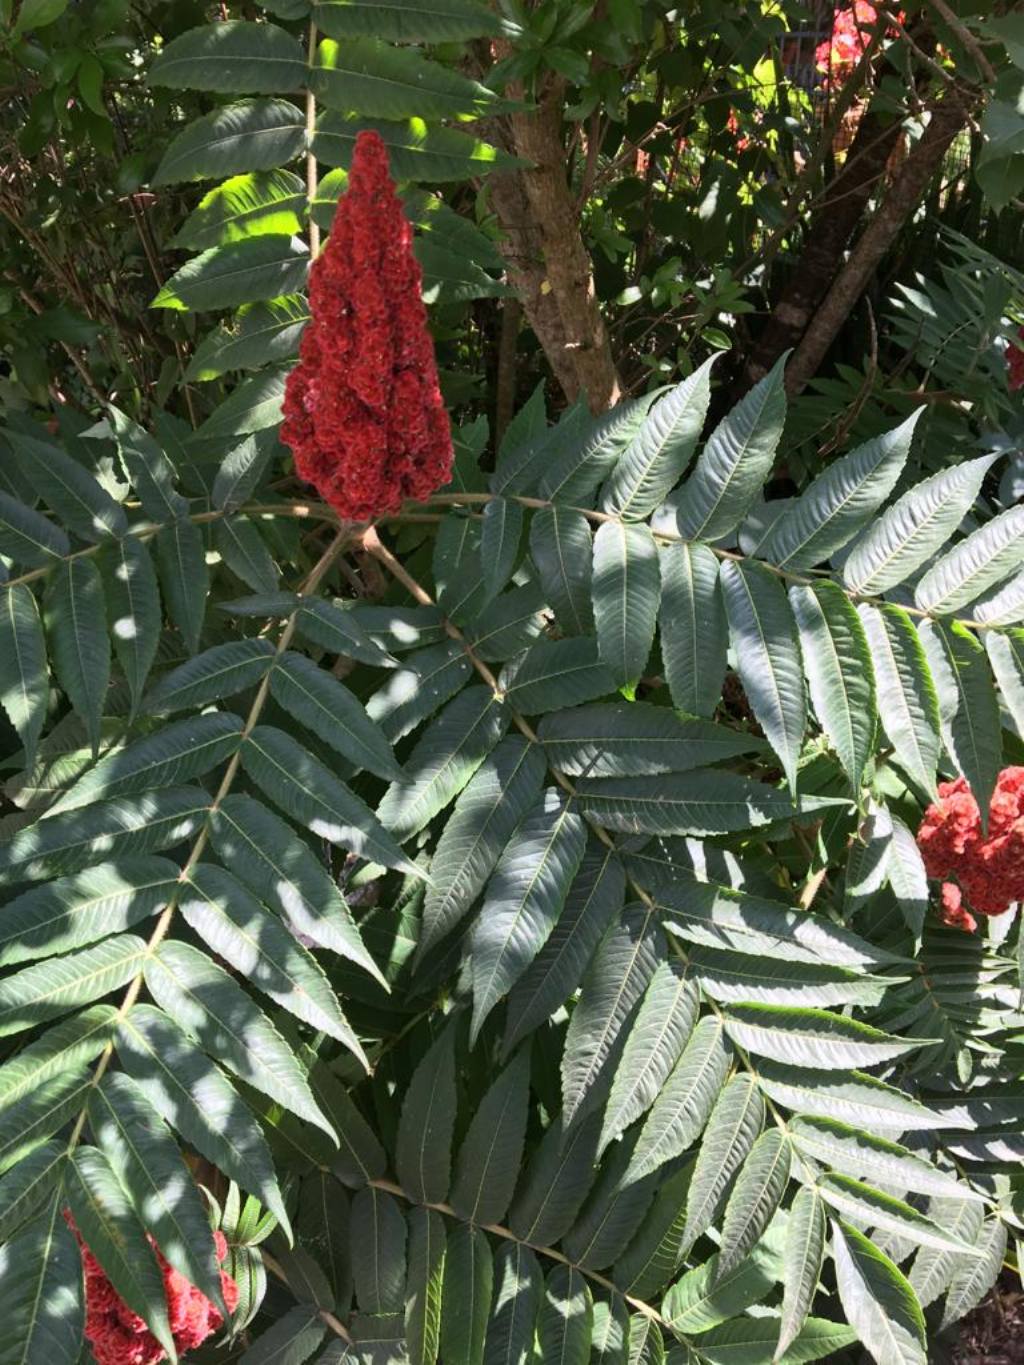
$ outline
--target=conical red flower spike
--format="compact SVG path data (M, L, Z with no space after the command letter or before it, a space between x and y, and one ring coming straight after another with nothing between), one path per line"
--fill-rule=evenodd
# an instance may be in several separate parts
M329 240L310 272L310 321L301 339L299 364L287 379L281 439L293 450L297 470L346 520L367 521L397 510L404 499L422 500L450 479L453 458L450 428L439 387L434 351L421 294L421 271L412 251L412 231L389 175L387 150L377 131L363 131L357 137L346 193L340 198Z

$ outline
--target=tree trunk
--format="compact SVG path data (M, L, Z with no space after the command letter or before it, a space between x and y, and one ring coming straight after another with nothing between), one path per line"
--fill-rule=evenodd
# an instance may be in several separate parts
M790 279L776 301L768 321L758 337L744 371L745 389L764 377L784 351L797 345L827 293L849 240L861 218L870 197L875 192L903 129L899 119L886 120L876 111L869 110L863 115L841 172L828 187Z
M510 280L519 293L525 313L569 402L584 394L592 411L601 412L615 403L620 395L619 381L593 281L592 264L580 233L577 209L566 174L566 153L562 137L564 80L554 77L539 96L536 108L512 114L504 123L498 139L507 150L531 163L530 167L490 177L491 197L505 237L497 242L508 267Z
M929 123L917 144L913 147L891 187L868 224L810 322L786 372L786 389L791 394L799 393L814 374L889 248L920 202L957 133L965 126L971 111L972 97L959 87L951 84L931 106Z

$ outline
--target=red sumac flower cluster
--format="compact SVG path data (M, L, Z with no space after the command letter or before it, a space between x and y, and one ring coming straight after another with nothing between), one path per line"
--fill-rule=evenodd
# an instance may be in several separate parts
M1024 900L1024 767L1008 767L1001 772L990 805L987 835L982 831L979 807L963 777L939 785L939 799L926 810L917 838L928 876L943 881L941 899L944 922L972 931L977 925L971 911L990 916L1004 913L1015 902Z
M310 319L300 344L300 362L287 379L281 437L294 453L297 471L346 519L364 522L397 510L405 499L423 500L450 478L453 452L448 419L439 388L435 356L421 293L422 275L412 250L412 231L389 175L387 150L378 132L362 131L357 139L346 193L341 197L326 247L310 270Z

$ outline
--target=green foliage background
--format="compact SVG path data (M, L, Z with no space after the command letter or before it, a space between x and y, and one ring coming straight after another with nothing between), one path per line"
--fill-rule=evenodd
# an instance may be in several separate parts
M1003 350L1022 318L1015 245L990 177L962 174L904 239L877 313L880 347L862 363L867 308L840 341L834 371L787 403L784 361L734 403L725 348L767 282L735 264L762 247L788 172L783 134L811 103L794 85L783 108L761 102L758 69L786 14L612 6L616 29L585 6L502 12L447 0L442 14L369 3L316 5L312 64L307 5L284 0L212 22L201 5L79 7L29 0L8 17L10 79L28 106L3 204L11 238L0 491L0 679L6 763L0 856L0 1363L82 1359L81 1276L66 1206L125 1301L172 1347L149 1235L176 1269L216 1296L211 1223L224 1229L242 1296L233 1338L198 1353L209 1361L649 1362L927 1361L933 1341L982 1299L1005 1264L1019 1264L1021 935L1016 911L971 937L939 927L913 833L938 780L962 773L984 807L1002 765L1021 761L1024 720L1024 527ZM308 216L327 229L356 130L370 123L386 136L413 221L458 438L456 479L431 502L370 529L345 525L296 484L277 436L281 394L305 316ZM612 126L582 218L629 399L598 416L552 396L537 341L521 339L515 416L495 441L488 434L496 321L509 298L488 181L515 164L479 126L532 99L547 70L572 82L577 123L600 111ZM700 183L675 194L663 165L633 201L614 143L652 127L687 87ZM775 179L725 137L730 104L756 118ZM1013 30L985 32L1005 87L1017 81ZM484 83L465 56L493 38L508 47ZM729 211L702 213L715 167L733 187Z

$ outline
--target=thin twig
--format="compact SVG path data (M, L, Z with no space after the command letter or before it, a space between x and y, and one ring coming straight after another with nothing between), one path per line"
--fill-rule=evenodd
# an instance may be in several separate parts
M305 111L306 115L306 178L309 246L311 260L316 260L320 250L320 229L314 218L314 207L318 183L317 161L313 148L316 129L316 99L314 91L311 87L307 90ZM308 47L308 65L311 71L314 66L317 48L317 27L314 19L310 23Z
M928 0L932 7L954 32L973 57L986 81L993 86L997 80L996 73L984 52L980 43L946 2L946 0Z

